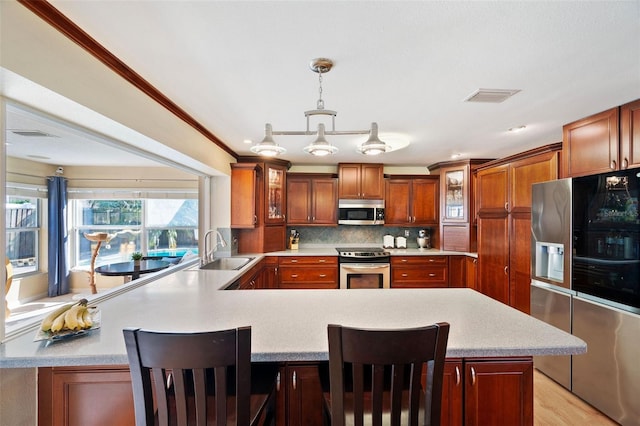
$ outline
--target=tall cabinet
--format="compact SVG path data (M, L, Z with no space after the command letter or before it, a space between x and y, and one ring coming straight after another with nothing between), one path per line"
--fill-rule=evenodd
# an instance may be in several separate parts
M286 228L286 175L291 163L275 159L268 162L252 157L239 159L238 163L231 164L231 228L238 231L238 253L257 253L284 250L286 246L285 240Z
M533 183L557 179L559 155L562 143L555 143L514 156L488 163L479 168L477 174L477 211L478 233L478 289L485 294L526 313L530 312L530 271L531 187Z

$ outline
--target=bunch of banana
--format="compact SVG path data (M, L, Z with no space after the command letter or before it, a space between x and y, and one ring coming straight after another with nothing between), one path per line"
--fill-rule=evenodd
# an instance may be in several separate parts
M79 302L67 304L60 307L46 316L42 322L41 327L41 331L49 331L55 333L65 330L81 330L89 328L94 324L87 306L88 301L82 298Z

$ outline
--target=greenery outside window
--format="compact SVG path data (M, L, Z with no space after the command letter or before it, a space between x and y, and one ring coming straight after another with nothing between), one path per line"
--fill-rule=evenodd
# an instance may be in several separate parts
M10 260L14 270L15 275L31 273L38 271L39 265L39 239L40 227L39 210L40 202L39 198L8 196L6 199L5 209L6 215L6 255Z
M94 247L91 242L84 238L84 233L106 232L114 237L101 247L96 265L130 260L131 254L135 252L141 252L146 256L171 257L179 257L190 251L197 255L198 213L198 202L194 199L174 199L90 200L76 199L74 211L75 266L89 266Z

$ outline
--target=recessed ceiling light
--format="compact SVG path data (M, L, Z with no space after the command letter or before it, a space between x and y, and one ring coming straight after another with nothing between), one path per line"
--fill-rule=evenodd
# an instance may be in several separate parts
M451 155L451 159L456 159L461 157L463 155L460 153L455 153Z
M524 125L520 125L522 126L519 126L507 129L511 132L515 132L514 133L520 132L526 129L526 126Z
M246 144L251 144L254 142L250 139L245 139L242 141Z

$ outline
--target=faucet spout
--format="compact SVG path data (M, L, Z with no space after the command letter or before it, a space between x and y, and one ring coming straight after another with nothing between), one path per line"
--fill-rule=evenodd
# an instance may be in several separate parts
M227 244L223 237L217 229L210 229L205 233L204 238L204 253L201 259L201 266L205 265L213 260L215 251L217 250L218 245L224 248ZM209 236L215 232L216 234L216 240L215 244L210 251L208 247Z

